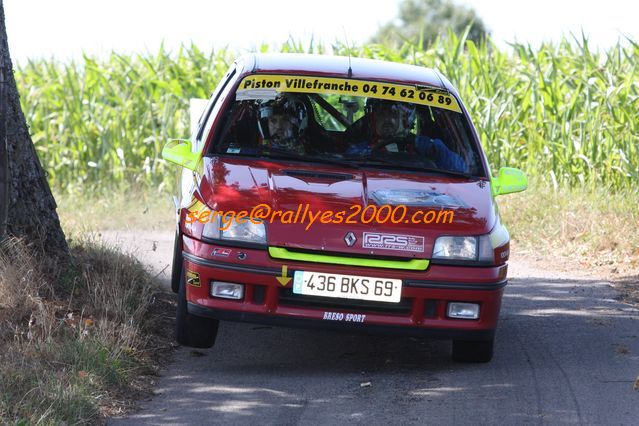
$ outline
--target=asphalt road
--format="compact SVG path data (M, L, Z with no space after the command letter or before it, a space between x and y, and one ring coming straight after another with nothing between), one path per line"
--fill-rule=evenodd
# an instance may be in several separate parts
M509 275L511 279L505 293L493 361L487 364L457 364L450 360L450 342L398 337L382 337L222 322L215 348L200 351L180 347L173 363L162 373L154 399L142 403L141 410L123 419L110 419L109 424L272 424L276 425L365 423L370 424L582 424L639 425L639 391L632 389L639 372L639 310L615 300L617 294L607 282L544 270L535 270L521 260L513 259ZM171 237L136 233L132 244L139 249L141 257L159 271L170 261ZM160 277L166 282L166 270Z

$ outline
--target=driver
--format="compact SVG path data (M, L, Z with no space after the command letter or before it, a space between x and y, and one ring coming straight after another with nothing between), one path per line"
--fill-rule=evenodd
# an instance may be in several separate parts
M353 141L346 151L345 155L369 155L374 149L383 152L397 152L401 151L418 152L434 162L438 168L462 172L467 168L464 161L459 155L452 151L439 139L434 139L423 135L415 136L411 131L414 125L416 112L414 104L367 98L365 115L351 126L346 132L349 139Z
M290 95L284 94L278 96L274 99L263 103L259 105L259 115L258 125L260 133L262 139L261 144L273 148L286 150L299 154L305 154L306 150L305 145L305 132L308 126L308 116L306 108L303 102Z

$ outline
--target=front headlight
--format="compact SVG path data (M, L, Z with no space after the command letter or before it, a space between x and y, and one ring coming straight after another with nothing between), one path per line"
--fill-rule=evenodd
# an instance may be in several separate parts
M494 261L494 253L490 239L490 235L483 235L478 237L474 236L439 236L435 242L432 259L455 260L462 260L473 261L490 262Z
M230 241L238 241L262 244L266 244L266 232L264 223L253 223L245 217L239 222L233 219L229 225L227 220L223 224L220 218L217 214L213 221L205 223L203 230L202 236L211 239L218 239Z
M264 224L262 223L257 224L247 220L245 223L239 223L235 221L225 230L221 230L221 239L225 240L250 242L266 244L266 233Z

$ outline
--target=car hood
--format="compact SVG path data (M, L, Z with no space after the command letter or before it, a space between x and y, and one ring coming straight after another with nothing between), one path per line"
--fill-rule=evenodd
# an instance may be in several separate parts
M266 224L268 245L292 249L416 258L430 258L435 238L441 235L479 235L489 233L495 223L497 212L493 202L488 181L405 171L348 168L324 164L236 157L205 157L204 172L200 186L200 192L204 202L212 209L224 212L250 210L257 206L264 212L277 210L291 213ZM385 204L392 206L406 205L405 217L400 220L404 208L396 208L395 224L389 220L384 223L362 223L360 212L368 207L365 221L374 210ZM437 212L448 209L453 211L452 223L423 223L419 213L420 223L408 223L416 212L433 210ZM320 211L332 211L331 220L337 221L336 213L344 211L342 223L321 223ZM380 221L392 208L386 208L379 215ZM316 215L315 223L310 224L312 214Z

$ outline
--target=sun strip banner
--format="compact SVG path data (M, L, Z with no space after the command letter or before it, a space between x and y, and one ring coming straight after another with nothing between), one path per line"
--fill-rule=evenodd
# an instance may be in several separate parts
M242 81L237 91L238 95L247 94L254 91L273 90L277 92L290 92L328 94L335 94L366 97L407 102L441 108L461 113L460 107L457 101L448 91L428 86L396 84L383 82L336 78L301 76L271 75L262 74L246 76Z

